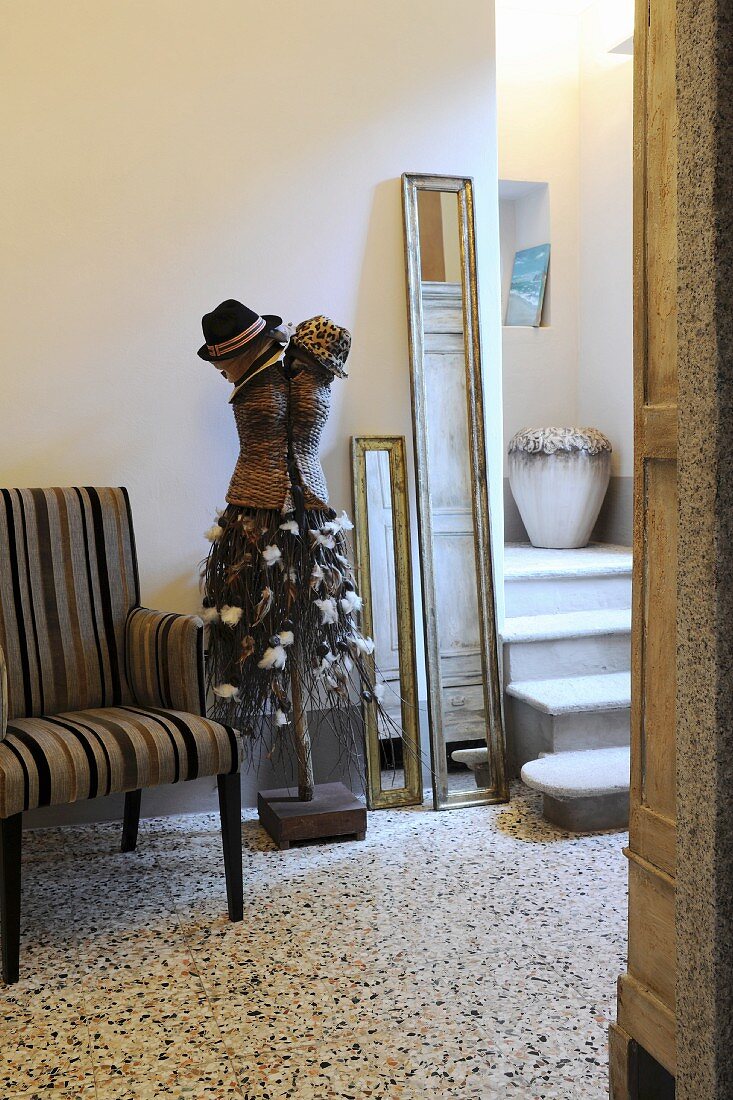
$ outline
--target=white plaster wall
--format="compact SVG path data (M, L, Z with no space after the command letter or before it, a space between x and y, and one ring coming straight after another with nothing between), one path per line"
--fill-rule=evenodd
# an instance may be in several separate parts
M633 464L632 351L632 59L608 52L633 32L633 0L602 0L573 4L549 0L497 0L497 68L500 178L549 182L551 257L544 328L503 329L504 427L506 441L518 428L545 423L577 422L598 427L609 435L614 446L613 475L631 476ZM509 237L512 229L511 208L502 203ZM544 242L523 240L516 248ZM504 240L504 253L513 251Z
M531 11L519 0L498 0L496 13L499 174L503 180L548 181L551 257L548 287L549 307L543 328L503 328L504 441L522 427L573 423L577 417L578 355L580 155L579 112L579 23L576 15L558 13L549 5L533 5ZM546 243L541 240L524 241L520 247Z
M598 427L608 435L614 447L612 474L630 478L633 472L632 269L632 157L633 59L608 52L633 32L633 3L629 0L597 0L582 13L580 43L580 261L578 419Z
M374 0L368 5L332 0L240 4L234 0L65 0L26 0L3 8L1 115L4 155L0 234L3 244L0 327L3 334L0 479L4 485L125 484L131 489L145 602L184 611L198 606L197 565L207 548L200 534L223 499L237 451L227 385L194 355L201 342L200 316L227 296L295 321L322 311L351 328L354 337L349 382L334 384L334 409L323 443L333 505L351 507L349 439L353 433L411 433L400 178L403 170L468 175L475 177L494 526L501 533L501 403L493 4L482 0L447 6L439 0Z

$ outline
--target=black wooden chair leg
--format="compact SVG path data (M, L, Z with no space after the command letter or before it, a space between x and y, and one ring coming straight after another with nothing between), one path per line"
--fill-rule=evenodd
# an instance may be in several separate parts
M241 830L241 782L239 774L217 776L227 894L229 919L233 922L241 921L243 917L242 835Z
M21 860L22 814L18 813L6 819L0 820L0 931L2 947L2 978L7 985L17 983L19 976L20 928L21 898Z
M141 790L126 792L125 796L121 852L127 852L134 851L137 843L141 804Z

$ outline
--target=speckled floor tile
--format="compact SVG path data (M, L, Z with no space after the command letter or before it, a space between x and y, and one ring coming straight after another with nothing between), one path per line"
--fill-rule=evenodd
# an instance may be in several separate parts
M25 850L22 982L0 994L0 1094L98 1100L230 1099L241 1100L433 1100L599 1100L607 1095L606 1032L614 1013L615 981L625 964L626 876L622 833L579 836L562 832L542 820L538 796L516 786L511 804L435 814L424 807L370 814L366 842L314 845L279 853L248 811L243 822L245 901L243 923L228 923L218 817L210 814L142 822L137 853L119 853L119 825L90 826L31 833Z
M52 1087L38 1089L31 1087L22 1091L3 1094L3 1100L99 1100L94 1079L92 1079L88 1084L76 1084L68 1089L64 1088L59 1089Z
M94 1003L98 993L131 998L153 992L162 997L171 992L191 992L197 995L204 992L197 966L187 948L179 939L164 943L156 938L145 938L137 936L126 943L117 943L114 947L88 958L86 966L81 969L79 979L87 1003Z
M137 1072L130 1073L100 1064L96 1070L96 1084L98 1100L200 1100L242 1100L242 1092L235 1070L223 1049L219 1056L209 1061L197 1061L177 1071L166 1071L156 1064L137 1065Z
M94 1072L91 1045L83 1017L77 1006L61 996L53 1008L41 1013L33 1012L7 1011L8 1005L0 1004L4 1019L0 1027L0 1095L26 1090L48 1091L52 1089L72 1091L94 1085Z
M604 1095L584 1066L566 1057L555 1058L553 1052L543 1052L540 1043L522 1059L502 1054L475 1040L467 1041L456 1032L443 1032L421 1048L413 1042L391 1034L355 1035L340 1044L291 1046L270 1052L269 1056L252 1050L234 1057L234 1064L246 1097L354 1097L386 1097L423 1098L474 1097L483 1100L503 1100L508 1096L562 1096L567 1100L573 1096L594 1098Z

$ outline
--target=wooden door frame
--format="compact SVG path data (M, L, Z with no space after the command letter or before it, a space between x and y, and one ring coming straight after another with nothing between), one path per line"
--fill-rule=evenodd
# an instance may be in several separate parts
M733 34L729 0L676 0L677 202L678 530L676 652L676 872L675 925L677 953L675 1048L677 1100L726 1100L733 1097L733 1061L729 1055L733 1024L733 630L733 295L730 288L733 266ZM648 1020L647 1041L616 1026L611 1029L611 1095L616 1100L633 1097L636 1044L659 1043L659 1025ZM638 52L645 29L635 43Z

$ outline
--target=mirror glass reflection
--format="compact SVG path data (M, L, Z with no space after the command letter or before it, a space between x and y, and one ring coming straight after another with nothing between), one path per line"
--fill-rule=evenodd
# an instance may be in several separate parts
M408 508L407 504L403 437L359 437L353 441L353 455L357 562L364 605L362 613L362 629L375 640L374 662L382 713L366 699L364 703L367 738L368 787L370 808L422 803L422 790L416 684L414 626Z
M442 689L443 760L448 792L476 791L478 778L482 787L488 784L466 764L465 750L472 750L473 758L487 757L486 726L481 659L468 431L465 356L457 194L423 190L418 197L421 262L421 283L424 341L424 377L431 501L436 607Z
M381 749L380 764L382 771L399 761L401 771L400 751L394 744L396 730L401 728L401 693L393 534L393 515L388 451L369 451L365 454L371 583L375 661L378 668L383 707L386 717L380 717L378 723ZM391 785L404 785L399 782L402 775L394 774Z
M419 515L435 800L437 808L505 799L499 677L490 543L473 225L472 191L468 180L407 176L404 187Z

